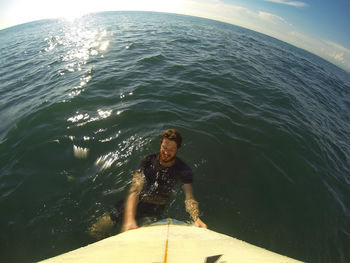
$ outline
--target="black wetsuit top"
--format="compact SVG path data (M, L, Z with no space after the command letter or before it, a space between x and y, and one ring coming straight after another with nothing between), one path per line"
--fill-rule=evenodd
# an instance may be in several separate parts
M142 190L140 196L140 201L143 202L156 204L165 205L169 197L171 192L174 187L179 181L185 184L193 182L193 175L192 171L189 166L184 163L181 159L176 157L176 160L174 165L170 167L163 167L159 162L159 153L155 154L151 154L143 158L139 163L137 171L145 176L145 182Z
M179 181L184 184L193 182L193 174L190 168L180 159L176 157L176 160L174 165L170 167L164 167L159 164L159 153L156 154L151 154L143 158L138 165L137 172L144 175L145 180L143 188L140 194L139 201L137 208L136 219L139 225L147 224L161 219L165 206L173 188ZM117 222L121 220L124 209L124 200L121 200L116 203L110 214L111 219Z

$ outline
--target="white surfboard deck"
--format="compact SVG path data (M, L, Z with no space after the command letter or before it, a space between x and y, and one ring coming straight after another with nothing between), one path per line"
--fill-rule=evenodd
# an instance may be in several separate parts
M209 230L185 224L178 224L182 222L170 219L168 220L125 232L64 254L42 261L42 263L49 263L58 262L67 263L71 262L78 263L134 263L181 263L185 262L196 263L260 263L294 263L299 261L278 254L250 244L232 237Z

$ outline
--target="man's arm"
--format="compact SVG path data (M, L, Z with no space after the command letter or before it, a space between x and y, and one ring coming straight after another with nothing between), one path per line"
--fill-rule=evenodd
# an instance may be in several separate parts
M207 226L199 217L199 212L198 203L195 199L193 193L192 184L183 184L183 188L185 195L185 202L186 210L190 215L194 222L195 226L205 228L207 228Z
M143 175L139 173L135 173L133 177L132 184L130 188L128 196L125 203L122 228L121 227L121 232L125 232L125 231L138 228L138 227L137 223L135 219L138 202L139 196L144 184L144 177Z

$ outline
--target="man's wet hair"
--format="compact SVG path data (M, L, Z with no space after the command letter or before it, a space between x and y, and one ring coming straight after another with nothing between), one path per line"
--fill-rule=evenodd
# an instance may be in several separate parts
M174 129L169 129L165 131L164 131L161 136L161 144L165 138L170 140L176 142L178 150L181 147L182 139L180 132Z

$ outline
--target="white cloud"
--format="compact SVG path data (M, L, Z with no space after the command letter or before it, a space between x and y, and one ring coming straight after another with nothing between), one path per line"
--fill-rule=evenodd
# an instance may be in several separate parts
M305 46L313 46L315 43L314 39L306 35L296 31L292 31L288 33L288 35L290 38L290 42L295 43L299 43Z
M324 43L326 48L323 49L323 50L327 56L334 59L334 60L339 62L343 64L345 64L347 60L350 60L350 50L346 48L339 44L329 40L324 40L323 43Z
M334 59L342 63L343 65L344 63L344 54L342 53L332 53L334 54L330 54L333 58Z
M260 11L256 12L244 7L230 4L223 3L222 1L216 0L209 0L203 1L193 0L189 0L184 2L182 13L197 16L209 18L233 24L251 29L256 31L263 32L267 34L272 34L276 31L280 31L280 27L293 26L283 18L277 15L265 12Z
M304 49L321 57L349 71L350 71L350 50L339 44L332 41L314 38L301 33L299 32L293 31L286 34L285 41Z
M263 0L267 2L272 2L274 3L288 5L296 7L304 7L308 6L308 4L300 1L296 1L284 0Z
M350 49L348 49L339 44L329 40L325 40L324 42L328 45L334 48L335 49L340 50L338 51L344 52L348 54L350 54Z
M280 16L265 12L261 11L258 12L258 17L266 21L267 21L271 22L275 24L278 23L284 23L290 26L292 26L291 24L287 22L284 18L280 17Z

